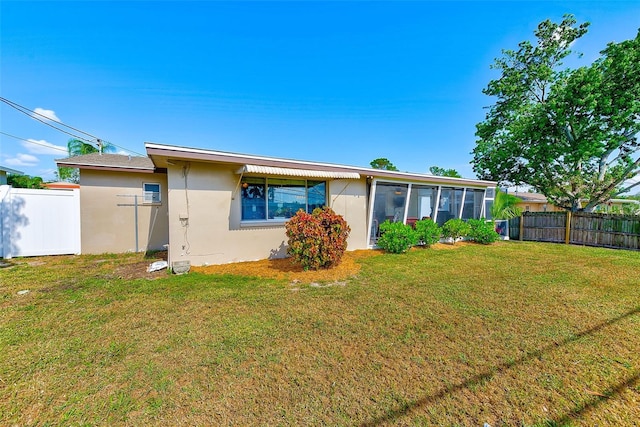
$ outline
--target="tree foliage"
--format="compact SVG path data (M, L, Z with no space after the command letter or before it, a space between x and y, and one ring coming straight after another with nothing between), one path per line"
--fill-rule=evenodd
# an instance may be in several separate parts
M558 206L568 210L591 210L597 205L638 185L627 181L640 173L640 144L638 140L640 129L640 30L635 39L609 44L593 64L575 69L563 68L563 60L572 54L571 46L587 32L588 22L578 25L572 15L566 15L560 24L547 20L539 24L535 33L537 45L525 40L518 45L518 50L503 50L503 56L495 61L493 67L502 73L498 79L490 81L484 93L497 99L489 109L485 120L477 125L477 139L474 151L473 168L480 178L496 180L506 184L528 184Z
M43 182L43 178L35 176L12 174L7 175L7 184L15 188L24 188L37 189L42 188Z
M391 161L386 158L377 158L370 162L371 167L375 169L394 171L399 171L396 167Z
M95 153L109 153L115 151L115 146L107 142L99 140L94 145L83 140L72 138L67 141L68 156L70 157ZM79 183L79 172L77 168L63 167L58 167L57 176L59 180L68 182Z
M511 194L498 190L495 195L494 201L491 207L491 215L493 220L508 220L520 216L522 213L522 208L517 205L523 201L521 199Z
M458 171L454 169L447 169L440 167L436 166L432 166L428 169L432 175L438 176L451 177L458 178L462 178L462 177Z

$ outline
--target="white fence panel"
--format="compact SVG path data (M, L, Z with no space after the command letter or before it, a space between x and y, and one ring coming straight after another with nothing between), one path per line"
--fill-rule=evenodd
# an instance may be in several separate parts
M2 241L0 255L6 258L18 256L37 256L46 255L77 254L81 253L80 224L80 195L78 189L68 190L45 190L9 188L6 192L0 190Z

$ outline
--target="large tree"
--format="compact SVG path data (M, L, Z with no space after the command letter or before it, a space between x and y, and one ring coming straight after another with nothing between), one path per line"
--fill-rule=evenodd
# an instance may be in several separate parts
M608 44L594 64L575 69L564 68L563 60L572 54L571 45L587 32L588 23L577 25L572 15L566 15L560 24L547 20L539 24L535 33L537 44L522 41L516 50L503 50L503 56L495 61L493 68L501 71L501 77L491 81L483 93L496 98L495 104L490 107L485 120L477 125L477 141L474 151L473 168L480 178L496 180L508 185L528 184L558 206L568 210L591 210L597 205L638 185L629 180L640 173L640 144L638 138L640 130L640 30L635 39Z
M454 169L450 168L451 169L447 169L437 166L432 166L428 169L432 175L438 176L451 177L458 178L462 178L462 177L458 171Z
M370 162L371 167L375 169L387 170L392 171L399 171L396 167L391 161L386 158L377 158Z

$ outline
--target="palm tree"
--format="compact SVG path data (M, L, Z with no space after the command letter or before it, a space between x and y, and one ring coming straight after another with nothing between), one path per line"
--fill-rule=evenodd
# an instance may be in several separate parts
M71 138L67 144L69 157L88 154L95 153L107 153L115 151L115 146L107 142L105 142L99 139L96 141L95 145L79 139Z
M523 202L520 198L498 190L495 196L494 202L491 208L491 215L494 220L506 220L518 217L522 214L522 208L518 207L517 204Z
M107 142L102 141L98 139L95 145L80 139L74 138L68 140L67 144L68 152L68 156L71 157L95 153L114 152L115 150L115 146ZM59 167L57 174L59 180L68 182L79 183L79 172L77 168Z

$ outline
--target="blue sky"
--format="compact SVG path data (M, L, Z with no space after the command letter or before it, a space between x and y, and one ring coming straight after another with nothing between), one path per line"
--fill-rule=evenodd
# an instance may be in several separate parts
M149 1L127 2L36 2L3 0L0 4L0 94L4 98L113 143L120 149L143 154L146 141L209 149L362 166L379 157L389 158L401 171L426 172L431 165L457 169L466 177L474 177L470 164L476 126L493 100L481 91L498 74L489 67L501 50L533 37L533 31L542 19L561 20L564 13L573 13L580 22L591 21L590 31L574 47L585 55L575 65L591 64L608 42L634 38L640 25L640 1L442 2L157 2ZM54 180L55 158L64 157L68 136L1 103L0 108L0 131L13 137L0 134L0 165Z

